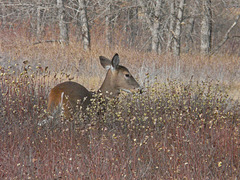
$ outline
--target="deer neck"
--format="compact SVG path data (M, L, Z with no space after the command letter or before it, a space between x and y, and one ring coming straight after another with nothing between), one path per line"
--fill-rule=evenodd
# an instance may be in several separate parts
M112 70L108 70L108 71L102 85L101 86L99 90L104 96L113 97L114 97L120 93L119 89L117 88L115 84L117 83L115 81L114 83L113 75L111 71Z

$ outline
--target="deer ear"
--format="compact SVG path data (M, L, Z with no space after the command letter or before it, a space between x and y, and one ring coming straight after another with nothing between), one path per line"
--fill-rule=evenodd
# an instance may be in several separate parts
M116 53L112 59L112 65L113 69L117 69L118 65L119 67L120 58L119 60L119 55Z
M107 58L103 56L99 56L100 62L103 67L107 70L111 68L112 63L111 60L110 60Z

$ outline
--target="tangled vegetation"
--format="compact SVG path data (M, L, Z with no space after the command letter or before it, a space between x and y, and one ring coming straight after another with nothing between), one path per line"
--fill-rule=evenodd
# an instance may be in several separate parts
M147 83L143 94L123 94L117 99L111 99L105 104L105 100L92 102L93 104L86 114L78 113L70 120L61 117L42 126L37 126L46 116L46 105L47 97L51 84L60 82L62 74L59 78L53 77L47 68L27 66L19 70L15 65L5 68L1 67L0 120L0 179L57 179L61 178L68 179L191 179L227 179L231 177L235 179L240 178L240 131L240 106L238 102L231 99L216 82L209 81L190 81L183 82L176 80L168 80L164 83L157 82L157 76L153 84ZM105 109L103 114L100 109ZM150 78L146 74L146 79Z

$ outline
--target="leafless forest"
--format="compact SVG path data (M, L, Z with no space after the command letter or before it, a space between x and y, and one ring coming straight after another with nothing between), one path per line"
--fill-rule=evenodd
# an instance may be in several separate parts
M234 0L40 0L0 0L0 179L170 179L240 179L240 30L240 0ZM71 80L79 83L91 90L97 90L103 81L105 73L99 62L99 56L112 57L115 53L119 54L121 63L128 68L144 89L144 94L122 94L117 99L113 99L107 104L101 103L107 111L101 115L97 114L100 104L95 104L89 111L87 115L80 112L75 114L72 119L60 118L43 126L37 126L47 116L46 109L47 98L51 88L62 81Z
M74 40L81 41L84 49L89 49L93 43L100 43L104 46L113 47L119 45L141 51L152 51L161 54L171 52L178 56L181 53L191 53L212 54L220 51L231 53L239 53L239 1L235 0L213 0L215 1L207 0L198 1L192 0L169 0L171 1L159 0L150 1L142 0L135 1L93 0L86 1L82 0L62 0L46 1L42 0L28 1L15 0L7 1L2 0L0 4L1 26L2 30L15 32L24 31L26 37L39 43L57 41L63 43L68 43Z

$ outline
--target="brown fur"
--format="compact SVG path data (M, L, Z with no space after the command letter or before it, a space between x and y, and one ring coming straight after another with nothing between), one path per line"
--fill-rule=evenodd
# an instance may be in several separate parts
M52 114L54 114L58 108L63 107L65 116L69 117L71 113L70 110L76 111L76 107L77 105L81 106L84 111L89 104L90 106L90 100L92 96L92 92L88 91L85 87L75 82L67 81L69 82L64 82L55 86L51 91L49 95L48 102L48 106L47 111ZM111 62L107 57L100 56L100 60L101 64L104 68L108 70L104 81L102 85L99 90L104 96L108 96L115 97L120 93L120 89L124 90L129 92L136 91L136 89L141 89L139 85L130 73L126 67L119 65L119 57L116 53Z
M64 92L63 101L64 114L65 116L69 116L70 115L68 110L71 109L75 112L77 104L81 105L84 110L90 102L91 96L92 98L91 92L90 92L83 86L75 82L67 81L69 82L64 82L60 84L59 84L52 89L49 95L48 102L48 106L47 111L51 113L52 113L55 111L56 107L60 105L61 101L61 96L62 92ZM78 102L77 100L79 100L79 104Z

